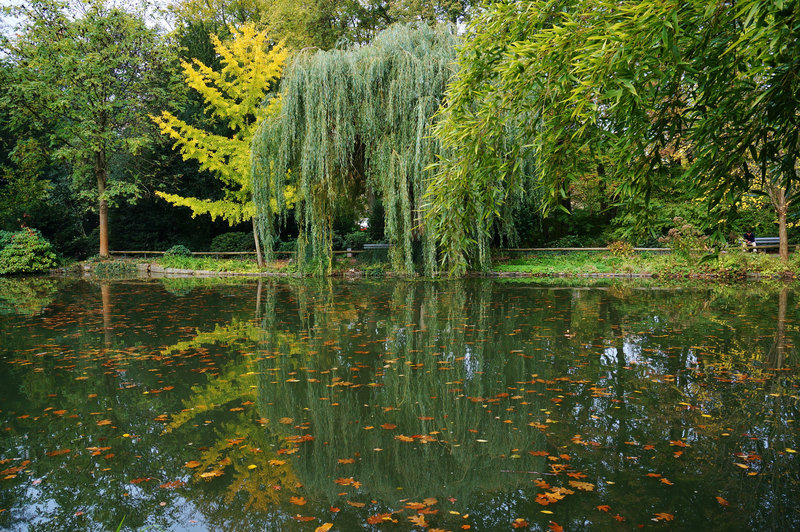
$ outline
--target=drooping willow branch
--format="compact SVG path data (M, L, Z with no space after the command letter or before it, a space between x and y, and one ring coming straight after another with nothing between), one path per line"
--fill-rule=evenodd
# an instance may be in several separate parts
M337 210L369 197L380 198L385 208L385 225L393 270L408 274L415 272L414 248L422 249L422 269L429 274L435 270L436 250L431 232L427 230L423 210L423 199L429 178L429 168L440 150L439 142L430 136L429 126L442 101L446 86L452 75L458 39L452 26L405 25L392 27L377 36L371 45L339 50L300 54L285 75L281 95L281 110L275 118L264 122L255 136L252 147L252 170L258 226L266 251L271 250L275 239L275 220L287 212L282 190L289 181L297 187L296 217L300 231L298 242L299 260L304 261L309 244L314 258L313 269L319 274L331 269L332 224Z

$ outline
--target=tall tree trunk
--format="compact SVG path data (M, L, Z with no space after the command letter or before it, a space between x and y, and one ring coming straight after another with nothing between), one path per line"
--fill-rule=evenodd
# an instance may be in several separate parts
M786 218L789 206L788 196L785 188L779 184L769 183L766 188L773 207L777 213L779 228L779 250L780 258L784 261L788 261L789 256L788 247L788 239L786 223Z
M104 257L109 257L108 218L108 203L104 195L106 190L107 182L108 170L105 152L103 149L95 153L95 159L94 170L97 181L99 200L99 256Z
M778 211L779 233L779 250L780 256L783 261L788 261L789 257L788 246L788 241L786 221L787 211L787 207L784 202L783 208Z
M252 219L254 240L255 242L255 248L257 261L259 268L264 268L264 260L261 251L260 241L257 229L256 220L254 216Z

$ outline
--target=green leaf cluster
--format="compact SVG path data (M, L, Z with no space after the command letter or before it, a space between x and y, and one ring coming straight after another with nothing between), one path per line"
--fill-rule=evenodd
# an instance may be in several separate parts
M50 243L36 230L29 228L24 228L17 232L4 234L1 242L3 247L0 251L0 275L44 272L56 265L56 255Z
M311 249L316 273L330 272L334 217L337 212L359 202L379 199L385 208L385 235L391 245L390 254L394 271L411 274L415 271L414 245L422 249L424 271L430 273L435 269L435 247L423 215L423 199L430 173L428 169L439 152L439 142L430 136L429 125L442 100L447 82L451 78L458 39L452 26L396 25L377 36L371 45L324 52L300 54L284 76L281 94L281 108L274 118L266 120L253 139L253 159L254 199L265 250L271 250L276 237L273 220L287 212L289 205L282 191L289 182L297 187L296 219L299 229L298 250ZM304 262L306 253L298 253L299 259Z

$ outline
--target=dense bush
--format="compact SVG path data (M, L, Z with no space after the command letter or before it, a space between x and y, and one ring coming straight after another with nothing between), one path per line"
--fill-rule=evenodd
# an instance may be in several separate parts
M182 245L175 245L165 251L164 256L175 256L188 257L192 256L191 252L186 246Z
M243 232L227 232L219 235L213 238L210 245L210 251L215 252L238 252L251 251L255 249L255 242L252 234Z
M349 248L355 250L363 249L364 244L371 242L370 234L366 231L359 231L361 230L349 233L344 236L344 247L345 249Z
M0 274L27 273L43 272L56 265L56 256L51 245L37 230L25 228L17 232L0 235L0 244L2 248L0 252Z

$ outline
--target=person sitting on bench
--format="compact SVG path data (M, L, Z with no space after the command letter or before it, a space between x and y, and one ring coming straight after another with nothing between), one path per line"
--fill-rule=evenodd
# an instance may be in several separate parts
M755 248L756 243L755 242L755 237L754 233L750 230L749 230L744 233L743 237L745 242L744 242L746 246Z

